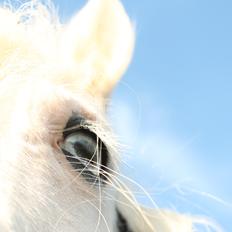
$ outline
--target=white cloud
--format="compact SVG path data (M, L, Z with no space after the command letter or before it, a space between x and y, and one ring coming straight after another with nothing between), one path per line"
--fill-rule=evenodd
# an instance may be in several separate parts
M130 147L129 152L131 157L129 161L141 172L142 171L141 175L145 178L152 178L143 172L149 169L149 173L154 172L154 175L159 175L166 182L172 184L177 181L183 181L189 184L194 184L194 187L199 188L203 186L209 189L208 182L204 177L199 167L197 157L198 157L192 149L194 138L187 139L182 139L168 131L162 130L162 120L158 117L154 117L151 127L149 131L144 131L139 123L147 123L145 122L140 122L137 114L134 109L131 108L125 100L125 102L117 101L112 110L112 123L118 132L122 142ZM152 114L156 114L154 108ZM152 130L153 127L159 130ZM165 116L165 112L161 113ZM150 181L154 181L153 177ZM167 120L168 116L164 118ZM152 111L146 111L150 113ZM163 128L165 128L164 124Z

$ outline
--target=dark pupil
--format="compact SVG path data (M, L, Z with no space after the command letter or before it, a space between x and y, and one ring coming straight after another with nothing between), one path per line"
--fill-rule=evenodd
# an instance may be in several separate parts
M82 158L86 161L90 160L94 163L97 163L97 161L100 162L97 159L99 154L97 153L99 152L97 148L97 139L96 135L95 135L91 133L91 135L88 131L84 131L86 132L80 131L75 134L78 135L78 140L76 141L74 145L74 148L76 152L76 155Z

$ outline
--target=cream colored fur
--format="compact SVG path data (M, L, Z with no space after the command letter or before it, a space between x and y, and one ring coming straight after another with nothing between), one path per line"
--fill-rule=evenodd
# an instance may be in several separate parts
M121 3L117 0L90 0L82 10L66 25L60 23L52 8L37 1L32 1L24 4L18 9L11 9L7 7L0 8L0 105L1 109L0 124L0 231L30 232L37 231L110 232L117 232L116 217L116 206L120 211L134 232L167 232L194 232L193 223L196 219L168 211L144 209L137 204L120 179L117 167L119 162L118 147L104 117L106 100L114 86L120 78L129 64L133 50L134 42L134 32L130 21ZM86 182L72 167L65 158L59 146L62 141L62 131L73 111L77 111L93 122L93 129L110 149L110 171L112 180L106 187L94 186Z

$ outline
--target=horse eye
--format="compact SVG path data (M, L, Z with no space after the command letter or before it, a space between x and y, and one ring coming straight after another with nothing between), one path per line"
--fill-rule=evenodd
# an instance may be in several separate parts
M61 147L67 159L75 169L81 173L88 181L96 180L96 177L104 178L105 176L102 172L106 167L108 158L107 155L107 151L105 146L102 142L97 136L96 134L86 129L79 129L65 136L64 141L61 145Z
M74 133L73 133L66 137L63 144L62 149L66 151L70 154L72 158L86 165L87 166L90 164L92 164L98 167L100 162L99 163L98 156L100 154L97 154L99 149L97 147L97 139L95 135L91 133L81 130Z

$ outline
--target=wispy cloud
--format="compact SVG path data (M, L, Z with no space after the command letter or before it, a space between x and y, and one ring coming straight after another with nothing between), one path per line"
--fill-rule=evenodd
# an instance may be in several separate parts
M136 111L127 104L129 103L117 100L117 104L113 105L112 116L113 124L119 134L121 140L124 145L126 144L129 148L130 160L134 165L139 165L138 170L150 169L150 173L154 172L156 175L160 175L165 181L171 184L176 181L186 181L196 186L194 187L201 187L203 186L209 189L208 182L204 177L199 167L198 161L196 158L195 151L192 150L192 143L194 142L194 138L184 139L179 138L176 134L173 135L171 131L162 130L161 120L157 115L154 109L152 113L149 109L148 112L152 118L152 114L156 115L151 126L150 130L143 130L142 124ZM141 173L146 179L146 173ZM141 165L147 165L141 169ZM157 130L152 130L152 128L156 128ZM165 116L165 112L161 113ZM163 128L165 128L164 124Z

